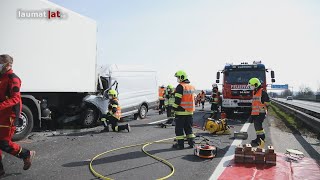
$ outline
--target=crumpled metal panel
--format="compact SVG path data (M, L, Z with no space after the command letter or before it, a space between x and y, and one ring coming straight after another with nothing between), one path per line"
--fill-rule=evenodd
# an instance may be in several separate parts
M106 113L108 111L108 107L109 101L108 99L102 97L102 96L93 95L89 95L85 97L83 101L94 105L95 106L102 112L100 113Z

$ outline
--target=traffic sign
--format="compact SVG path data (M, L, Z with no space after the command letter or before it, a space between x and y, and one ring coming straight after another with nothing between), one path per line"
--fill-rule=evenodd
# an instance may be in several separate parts
M273 89L288 89L288 84L280 85L272 84L271 87Z

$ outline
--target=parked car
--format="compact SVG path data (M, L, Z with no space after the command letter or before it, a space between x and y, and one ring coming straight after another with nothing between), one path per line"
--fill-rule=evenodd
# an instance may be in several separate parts
M291 96L287 96L286 100L293 100L293 97Z

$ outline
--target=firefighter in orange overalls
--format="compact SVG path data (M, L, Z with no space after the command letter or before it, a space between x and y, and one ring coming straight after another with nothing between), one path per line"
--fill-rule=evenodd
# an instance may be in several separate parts
M201 98L201 92L197 94L196 99L196 105L197 107L200 106Z
M173 105L173 107L175 111L175 120L176 122L175 131L177 143L173 145L173 148L178 149L184 149L184 132L186 135L186 137L188 141L189 147L189 148L193 148L195 143L194 142L195 134L194 136L192 128L193 124L193 113L195 110L194 93L195 89L191 84L190 86L190 81L188 80L187 75L184 71L180 70L175 73L175 77L176 77L179 84L176 88L175 91L175 101Z
M165 109L164 103L165 99L165 87L163 84L159 89L158 91L159 95L159 116L161 113L162 115Z
M266 91L264 91L261 83L259 79L257 78L251 78L249 81L249 85L251 86L253 90L252 109L251 115L250 117L250 121L254 123L254 126L256 133L257 138L251 141L252 146L260 146L264 144L265 138L265 132L263 128L263 122L266 116L268 103L270 102L269 97Z
M15 132L15 121L19 120L20 115L22 107L21 95L20 93L21 81L17 75L13 73L12 66L13 62L13 58L10 56L5 54L0 56L0 176L4 175L5 173L2 162L2 151L6 152L23 160L24 164L23 169L26 170L30 168L32 159L35 155L35 151L29 151L28 149L22 148L19 144L12 142L12 138Z
M119 105L117 97L117 92L114 90L112 89L108 91L108 98L109 100L108 111L107 113L102 115L101 121L102 121L104 126L104 130L101 132L109 132L109 124L111 124L111 126L112 130L118 132L124 130L128 130L126 131L130 132L130 126L129 124L123 125L118 125L118 121L120 120L121 116L121 109Z
M202 106L202 110L204 110L205 98L205 94L204 90L202 90L200 95L200 99Z

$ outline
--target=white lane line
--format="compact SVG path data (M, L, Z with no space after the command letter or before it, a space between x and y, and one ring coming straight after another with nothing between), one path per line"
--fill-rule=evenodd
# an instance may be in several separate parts
M241 139L235 139L222 159L209 179L210 180L215 180L219 178L219 177L225 169L229 163L233 158L234 157L235 147L243 142L242 141ZM245 123L241 129L240 131L245 131L246 133L250 125L250 123Z
M155 124L159 122L162 122L167 120L169 119L164 119L162 120L161 120L149 123L147 124Z

